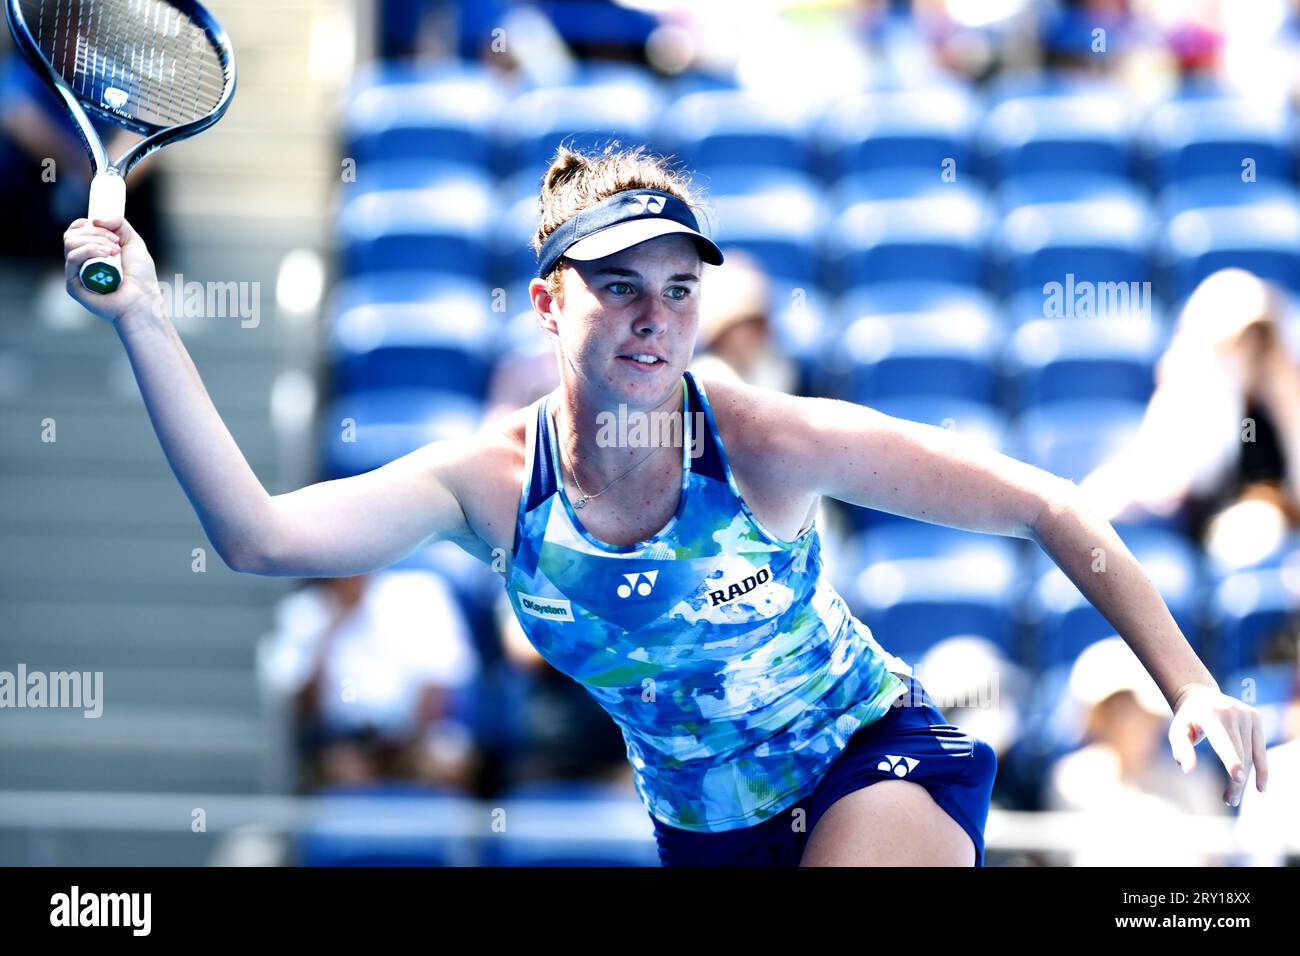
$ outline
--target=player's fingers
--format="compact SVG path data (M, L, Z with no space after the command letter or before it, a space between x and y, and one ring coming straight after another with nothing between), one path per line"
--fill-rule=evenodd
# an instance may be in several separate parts
M97 227L85 226L65 233L64 241L64 252L65 256L74 249L88 241L107 241L117 246L121 246L121 240L114 232Z
M1231 733L1225 724L1233 724L1232 717L1224 718L1217 709L1208 714L1202 725L1211 746L1227 770L1231 781L1225 790L1225 801L1235 806L1234 798L1238 800L1245 778L1245 772L1241 755L1239 741L1235 742Z
M121 237L123 244L130 243L139 237L131 225L123 216L106 219L93 219L93 225L105 228L116 233Z
M98 257L110 257L119 254L119 250L114 246L101 240L86 243L69 252L65 259L67 276L71 278L79 274L80 268L85 262Z
M1190 773L1196 765L1195 742L1199 736L1184 718L1175 722L1171 727L1169 734L1169 741L1174 758L1185 773Z
M1253 745L1249 723L1249 715L1242 709L1245 705L1238 705L1224 721L1224 725L1235 745L1240 758L1241 766L1240 780L1233 779L1228 786L1229 802L1234 806L1239 805L1251 773L1253 762Z
M1261 715L1256 709L1251 715L1251 735L1252 747L1256 776L1256 787L1259 792L1265 792L1268 777L1267 756L1267 750Z

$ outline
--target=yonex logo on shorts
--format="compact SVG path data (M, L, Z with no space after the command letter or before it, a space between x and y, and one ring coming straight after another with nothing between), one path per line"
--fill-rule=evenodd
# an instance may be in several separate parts
M740 580L708 592L710 605L715 607L721 604L728 603L745 595L760 585L769 582L772 576L769 564L760 568L752 574L746 576Z
M878 762L877 769L884 772L891 772L898 777L905 777L920 761L916 758L892 755L886 755L886 759Z
M549 620L568 621L574 620L570 601L565 599L543 598L518 592L519 605L521 610L533 616Z

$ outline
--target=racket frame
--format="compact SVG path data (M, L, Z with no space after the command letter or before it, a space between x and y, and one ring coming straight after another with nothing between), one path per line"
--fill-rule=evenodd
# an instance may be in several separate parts
M228 108L236 87L236 62L233 48L225 31L206 8L194 0L163 0L202 29L222 60L225 84L219 101L209 113L190 122L169 127L158 126L105 107L82 102L42 52L22 13L20 0L5 0L6 14L11 33L24 58L62 100L90 157L93 172L87 220L121 218L125 208L125 177L140 161L166 144L189 138L215 124ZM122 283L120 255L92 259L83 264L79 273L81 284L89 291L104 295L115 291ZM112 160L91 121L89 112L145 138L131 145L116 161Z

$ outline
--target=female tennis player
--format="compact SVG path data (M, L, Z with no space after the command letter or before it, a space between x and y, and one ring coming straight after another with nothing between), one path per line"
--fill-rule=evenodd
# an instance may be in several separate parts
M827 582L814 517L821 496L958 528L1032 539L1050 555L1132 647L1172 707L1168 743L1184 772L1194 767L1196 743L1205 738L1230 774L1223 799L1237 805L1253 764L1259 791L1266 787L1265 751L1259 712L1223 693L1184 638L1155 588L1111 526L1088 510L1073 483L969 442L947 430L900 420L849 402L789 395L718 378L706 384L687 371L697 335L702 266L723 261L718 247L699 231L693 187L681 174L642 148L587 155L561 148L543 178L531 299L538 321L553 338L562 382L552 393L468 439L432 443L370 473L270 496L253 473L215 409L164 308L149 254L128 222L77 220L65 235L70 294L113 324L127 351L160 442L214 547L231 568L252 574L303 577L352 575L387 566L428 543L447 538L501 570L518 621L542 656L587 689L619 725L664 865L983 865L983 834L996 762L990 747L947 723L904 662L888 654ZM91 297L75 281L81 262L121 247L126 279L118 292ZM656 413L681 423L676 444L637 440L608 424ZM1097 547L1108 555L1104 573L1091 570Z

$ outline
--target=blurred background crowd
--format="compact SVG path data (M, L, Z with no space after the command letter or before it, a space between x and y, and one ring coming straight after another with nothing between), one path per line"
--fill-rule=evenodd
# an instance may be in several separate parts
M323 222L327 285L315 322L314 481L362 473L437 438L468 434L558 385L552 343L538 330L528 297L539 178L556 146L644 145L678 160L709 199L703 214L728 263L706 271L696 369L792 393L840 398L955 431L1078 482L1137 556L1224 691L1261 708L1275 759L1269 795L1224 807L1220 768L1204 746L1197 771L1184 777L1168 752L1168 706L1125 644L1056 567L1028 541L971 534L826 501L818 518L832 581L886 649L908 661L952 722L993 744L999 755L996 810L1084 812L1088 833L1073 850L989 844L990 865L1285 863L1277 840L1300 793L1300 535L1300 383L1294 307L1300 283L1296 118L1300 91L1300 3L1142 0L623 3L393 0L360 6L359 55L330 123L331 196ZM540 660L514 621L497 574L447 543L372 575L304 582L279 598L254 654L261 703L286 730L290 791L630 800L630 773L620 732L584 690ZM0 182L13 222L0 245L38 291L68 221L84 213L86 181L65 175L56 189L32 189L48 156L81 168L71 129L11 52L0 63ZM167 167L137 171L127 212L162 264L178 259L166 198ZM1190 816L1236 819L1246 851L1216 852L1189 838ZM348 855L318 834L306 857L334 863Z

